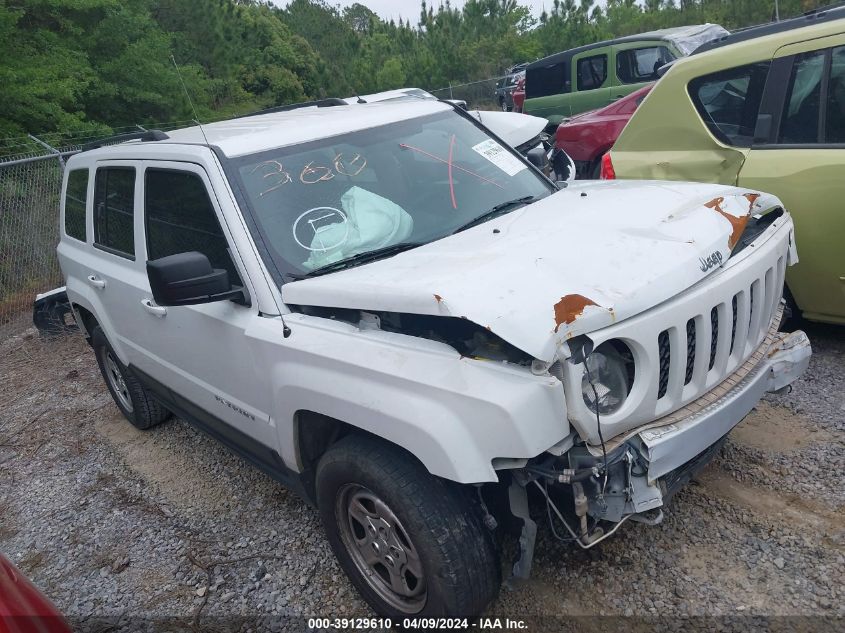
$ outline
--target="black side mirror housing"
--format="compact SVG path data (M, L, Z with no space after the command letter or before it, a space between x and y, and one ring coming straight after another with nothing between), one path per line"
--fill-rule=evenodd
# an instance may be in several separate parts
M195 251L172 255L147 262L147 273L154 300L159 306L174 306L193 305L243 297L243 291L232 287L226 270L213 268L207 256Z
M546 165L546 150L542 147L536 147L526 152L525 157L536 167L542 171Z

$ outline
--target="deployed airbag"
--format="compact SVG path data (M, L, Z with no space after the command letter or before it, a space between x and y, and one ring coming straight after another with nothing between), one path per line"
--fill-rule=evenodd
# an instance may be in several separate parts
M354 255L383 247L406 240L413 230L413 218L401 207L385 198L355 185L341 196L341 204L344 214L338 214L339 221L320 228L311 241L311 254L303 266L311 270L345 259Z

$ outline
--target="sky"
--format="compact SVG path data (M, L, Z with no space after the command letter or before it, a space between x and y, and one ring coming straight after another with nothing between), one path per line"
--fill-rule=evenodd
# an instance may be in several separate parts
M346 7L358 2L366 6L385 20L392 19L397 20L400 16L404 19L409 19L413 26L417 23L420 12L421 0L328 0L328 4ZM521 5L530 7L537 18L543 10L544 5L550 8L553 0L518 0ZM451 0L451 5L458 8L464 4L464 0ZM436 9L441 4L440 0L429 0L428 4ZM281 6L286 6L290 0L274 0L274 4Z

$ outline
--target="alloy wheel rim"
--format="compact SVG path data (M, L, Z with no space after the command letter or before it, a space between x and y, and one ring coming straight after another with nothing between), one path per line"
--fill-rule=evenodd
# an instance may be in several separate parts
M123 374L112 352L108 351L105 360L107 379L121 405L127 410L131 412L133 408L128 388L124 379Z
M338 491L336 505L336 516L342 540L356 567L367 583L384 601L394 608L404 613L412 614L420 612L425 605L427 596L427 587L422 562L417 550L399 519L386 503L370 490L357 484L347 484Z

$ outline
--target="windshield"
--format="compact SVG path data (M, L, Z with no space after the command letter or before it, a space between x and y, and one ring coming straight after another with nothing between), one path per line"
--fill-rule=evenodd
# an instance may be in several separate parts
M536 199L550 194L554 186L533 171L519 155L490 138L482 129L455 112L449 111L305 144L273 150L232 160L263 242L280 273L294 276L311 273L349 259L350 264L369 261L365 254L389 256L399 249L388 248L395 245L419 245L447 236L498 206L516 199Z

